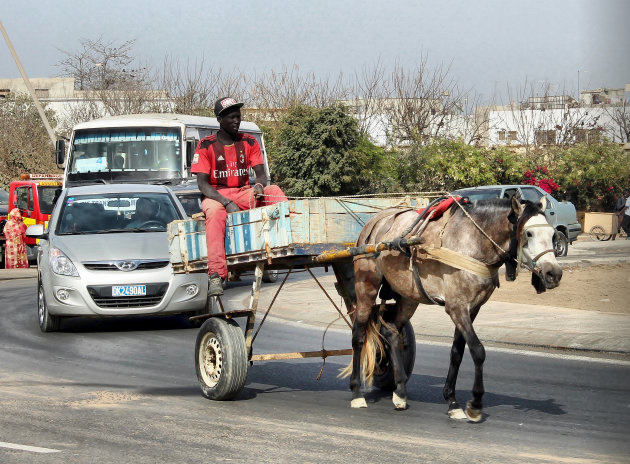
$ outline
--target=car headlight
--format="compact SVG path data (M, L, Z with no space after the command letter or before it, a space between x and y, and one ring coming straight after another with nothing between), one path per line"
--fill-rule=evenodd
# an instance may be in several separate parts
M51 270L56 274L61 275L72 276L79 277L78 271L72 262L62 251L58 249L53 247L50 253L50 262Z

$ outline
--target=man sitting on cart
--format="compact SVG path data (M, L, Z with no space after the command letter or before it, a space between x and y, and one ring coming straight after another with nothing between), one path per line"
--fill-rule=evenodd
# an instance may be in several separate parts
M215 296L223 294L222 280L226 279L228 274L224 243L227 214L256 207L270 205L287 199L279 186L267 184L264 162L259 144L252 135L238 133L241 121L241 108L243 104L230 97L225 97L216 101L214 110L220 128L216 135L212 135L201 140L196 148L190 172L196 174L198 187L203 195L202 208L205 215L206 239L208 254L208 295ZM251 186L249 180L249 168L253 168L256 178L255 186Z

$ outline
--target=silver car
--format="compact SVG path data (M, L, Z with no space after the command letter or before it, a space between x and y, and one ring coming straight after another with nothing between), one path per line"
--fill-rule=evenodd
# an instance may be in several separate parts
M62 318L70 316L106 316L167 314L178 313L199 314L205 312L207 296L207 277L204 273L174 274L171 268L166 224L177 219L184 219L186 214L181 205L168 187L156 185L130 184L120 185L102 185L75 187L64 190L55 205L46 231L41 224L27 228L27 236L40 238L40 249L38 255L38 316L40 329L45 332L59 330Z

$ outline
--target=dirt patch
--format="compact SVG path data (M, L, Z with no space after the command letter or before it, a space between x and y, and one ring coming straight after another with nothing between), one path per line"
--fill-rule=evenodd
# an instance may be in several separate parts
M630 314L630 263L622 263L614 265L602 265L580 266L563 268L563 276L559 287L555 289L537 295L530 281L530 274L522 269L515 282L506 282L504 276L500 276L500 286L491 297L491 301L496 301L540 305L544 305L605 312Z

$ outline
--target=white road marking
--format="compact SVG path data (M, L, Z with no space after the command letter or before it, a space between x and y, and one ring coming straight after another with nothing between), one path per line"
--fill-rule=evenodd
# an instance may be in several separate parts
M609 364L623 366L630 366L630 361L595 357L590 357L587 352L583 355L563 354L540 351L536 351L526 346L519 348L511 348L495 347L484 344L486 351L490 351L514 354L526 356L570 360L594 363ZM416 338L416 345L417 344L451 347L452 343L448 342L434 341L425 340ZM272 319L287 325L292 325L304 328L303 321L296 322L272 316L267 319ZM329 332L349 333L350 329L346 326L341 327L328 327ZM423 336L416 334L417 338ZM313 328L319 328L313 324Z
M24 445L14 443L2 442L0 440L0 448L6 448L18 450L27 451L38 453L53 453L60 452L60 450Z
M596 363L609 364L624 366L630 366L630 361L612 359L591 357L583 355L562 354L558 353L552 353L522 349L517 349L489 346L485 345L486 351L500 352L503 353L516 354L524 356L550 358ZM452 343L429 341L416 341L417 344L433 345L440 346L446 346L450 347Z

